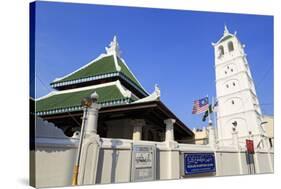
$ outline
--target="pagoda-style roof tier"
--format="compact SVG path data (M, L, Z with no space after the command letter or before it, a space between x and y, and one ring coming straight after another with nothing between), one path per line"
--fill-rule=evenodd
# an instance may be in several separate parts
M118 105L123 104L127 104L134 101L139 99L124 87L121 84L119 80L113 82L102 84L74 89L70 89L61 91L54 91L45 96L40 98L36 100L36 114L40 116L45 115L50 115L62 113L69 112L81 111L83 109L81 105L81 101L84 97L88 97L95 91L99 96L98 102L101 106L101 107Z
M88 64L77 70L61 78L56 80L49 85L58 90L63 90L67 89L83 87L117 80L120 80L122 83L124 85L139 97L143 97L148 95L147 93L133 74L129 69L123 59L120 58L114 55L108 55L102 54L100 57L92 61Z
M101 55L87 64L78 69L73 72L62 77L56 79L52 82L50 84L54 89L59 90L65 90L95 85L106 83L119 80L124 86L137 96L141 98L148 96L148 94L136 78L120 55L119 44L118 44L116 36L114 36L113 40L106 49L106 53L101 54Z

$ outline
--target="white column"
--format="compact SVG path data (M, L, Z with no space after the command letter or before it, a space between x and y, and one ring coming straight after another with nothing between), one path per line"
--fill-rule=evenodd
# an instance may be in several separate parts
M138 141L138 140L142 140L142 127L145 126L145 121L141 119L137 119L135 120L131 120L131 126L132 124L134 128L133 131L133 140Z
M207 130L208 130L208 144L214 147L215 147L216 143L215 134L214 127L213 127L211 122L209 122Z
M169 119L164 120L164 122L166 126L165 141L174 141L174 124L176 121L177 120L171 118Z
M167 147L166 151L163 153L162 157L164 157L166 162L165 169L163 170L165 173L165 177L164 175L163 179L179 179L180 175L179 174L179 168L180 170L179 164L180 166L179 157L179 153L178 144L174 139L174 123L177 121L174 119L170 119L172 118L164 120L165 126L166 124L165 141Z
M87 111L85 123L85 132L84 139L82 145L80 164L78 178L78 184L80 185L91 184L95 184L96 182L97 169L100 146L100 138L98 134L97 136L98 116L98 112L100 108L99 104L97 102L98 96L96 92L91 95L91 97L92 103L88 109Z
M265 150L267 152L268 162L270 169L271 173L272 172L274 171L274 168L271 156L271 149L269 141L269 138L264 134L261 135L262 138ZM254 155L257 156L257 154Z
M233 128L232 134L232 138L233 142L232 142L235 149L237 149L237 159L239 163L239 173L241 174L245 174L243 168L242 163L244 163L241 156L242 156L241 154L239 142L238 130L237 132L235 128Z
M268 161L270 168L271 172L274 172L274 167L271 156L271 152L269 149L267 152L268 160Z
M97 103L98 95L97 93L93 93L91 96L92 101L92 105L88 108L88 111L86 116L85 127L85 133L86 135L91 134L95 134L97 133L98 119L98 112L100 108L100 105Z
M232 132L232 134L233 146L238 149L240 149L239 146L240 148L239 143L238 132L234 129Z

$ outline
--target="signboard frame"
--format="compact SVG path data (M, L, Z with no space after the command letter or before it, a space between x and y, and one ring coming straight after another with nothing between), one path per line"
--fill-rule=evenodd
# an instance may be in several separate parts
M146 181L151 181L156 180L156 145L132 144L131 161L131 181L133 182ZM144 174L150 174L146 177L145 178ZM142 175L140 175L141 173L142 170ZM143 178L140 176L144 176Z
M213 152L183 152L181 156L182 156L181 169L181 174L183 177L190 176L194 176L200 174L212 174L216 173L216 160L215 153ZM193 168L191 166L188 168L187 169L187 164L191 165L189 164L193 161L194 163ZM206 166L205 167L203 163L207 163L210 164L210 162L213 165ZM207 160L203 161L204 159L208 158L208 162ZM199 161L194 162L196 159ZM188 159L186 158L191 157ZM196 167L197 165L197 169ZM201 165L201 169L200 167Z

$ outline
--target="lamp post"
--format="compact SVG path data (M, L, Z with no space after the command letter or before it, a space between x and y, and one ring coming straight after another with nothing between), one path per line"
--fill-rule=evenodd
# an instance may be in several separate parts
M82 147L83 142L84 134L85 123L88 111L88 109L92 104L93 102L91 98L87 97L81 101L81 104L84 110L83 115L81 129L80 134L80 138L79 143L77 156L74 168L73 168L72 185L74 186L78 184L78 176L80 160Z
M266 140L267 136L265 131L262 125L269 123L266 121L262 121L260 124L260 130L263 143L263 147L265 148L269 148L270 145L267 143L270 142Z
M264 133L265 133L265 131L263 127L261 126L268 123L267 121L262 121L260 124L261 131Z

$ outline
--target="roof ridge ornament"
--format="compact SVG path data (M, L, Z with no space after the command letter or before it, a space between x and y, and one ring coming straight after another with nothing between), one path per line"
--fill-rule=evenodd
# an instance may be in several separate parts
M105 47L106 53L109 54L115 54L120 57L121 52L119 46L116 35L114 35L113 40L110 42L109 47Z
M226 24L224 26L224 35L228 35L229 33L229 31Z
M154 92L158 99L160 99L160 96L161 92L159 87L158 84L155 84L155 88Z
M155 88L153 93L152 93L148 96L140 99L132 103L150 102L148 101L159 101L160 99L160 94L161 92L159 87L156 83L155 85Z

